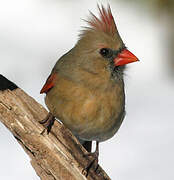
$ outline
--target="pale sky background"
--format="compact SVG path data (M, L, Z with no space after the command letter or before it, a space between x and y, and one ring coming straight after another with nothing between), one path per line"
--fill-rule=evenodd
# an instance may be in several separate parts
M96 14L96 3L101 2L106 5L109 2L117 25L122 38L126 45L140 60L140 62L128 65L125 78L126 86L126 103L127 115L118 133L111 139L100 144L100 152L99 163L113 180L174 180L174 131L173 113L174 101L174 83L167 73L166 65L168 54L165 42L166 31L158 17L153 16L152 8L148 7L144 8L135 6L135 4L121 3L119 1L95 1L83 0L71 1L47 0L6 0L0 2L0 73L14 82L44 106L44 96L39 94L41 88L58 58L74 46L77 40L79 30L81 26L86 24L80 20L85 18L89 15L88 10L90 10ZM31 166L29 158L8 130L0 122L0 180L40 180Z

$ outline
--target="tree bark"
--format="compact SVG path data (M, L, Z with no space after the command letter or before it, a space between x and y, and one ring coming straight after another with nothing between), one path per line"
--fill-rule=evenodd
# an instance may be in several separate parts
M89 172L87 178L86 175L87 171L83 171L86 166L92 161L92 157L88 156L84 156L86 152L85 150L68 129L64 125L57 121L56 120L54 124L50 133L49 134L45 133L41 134L44 128L39 122L47 116L48 112L38 103L21 89L1 75L0 76L0 120L11 132L17 141L31 158L31 164L35 170L38 176L43 180L106 180L110 180L110 179L100 166L97 171L92 167Z

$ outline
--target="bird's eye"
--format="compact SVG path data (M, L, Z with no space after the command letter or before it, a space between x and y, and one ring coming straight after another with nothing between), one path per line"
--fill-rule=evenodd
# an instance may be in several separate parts
M104 58L108 58L112 57L113 53L113 51L111 49L107 48L102 48L101 50L100 48L100 53Z

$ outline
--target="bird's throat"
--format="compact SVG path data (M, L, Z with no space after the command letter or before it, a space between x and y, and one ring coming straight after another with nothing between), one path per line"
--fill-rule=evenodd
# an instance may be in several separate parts
M113 61L112 59L109 63L108 68L110 72L111 76L111 80L112 79L117 82L119 81L123 81L123 77L125 68L125 65L121 66L115 66Z

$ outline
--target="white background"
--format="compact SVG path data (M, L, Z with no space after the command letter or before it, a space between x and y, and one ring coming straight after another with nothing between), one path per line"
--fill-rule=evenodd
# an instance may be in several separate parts
M110 4L119 31L126 45L140 60L140 62L128 65L125 78L126 84L126 103L127 115L118 133L111 139L100 144L100 164L106 171L113 180L174 180L174 175L173 171L174 163L174 134L173 129L174 85L167 73L166 64L168 58L164 40L165 34L165 30L157 20L157 18L152 18L153 13L151 8L138 8L133 4L121 3L113 0ZM42 104L44 105L44 96L39 94L41 88L58 58L74 46L77 40L80 26L85 25L81 20L88 16L88 9L97 14L96 1L79 0L66 2L57 0L7 0L0 2L0 73L11 80ZM15 180L39 180L39 179L32 168L28 157L9 131L0 123L0 180ZM98 1L106 5L108 1Z

